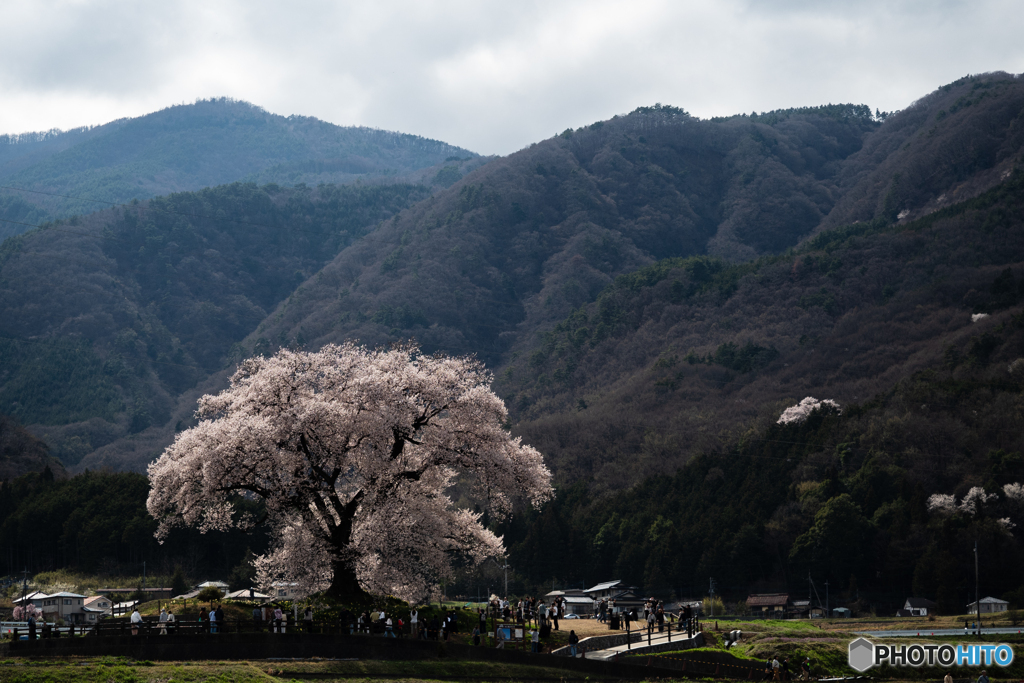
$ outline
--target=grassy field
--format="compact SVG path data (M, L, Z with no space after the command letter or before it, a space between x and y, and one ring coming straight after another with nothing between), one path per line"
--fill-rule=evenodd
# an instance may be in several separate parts
M981 641L975 635L968 638L929 636L930 630L963 627L963 617L941 617L932 622L922 619L859 619L799 621L752 621L725 619L717 621L718 632L714 630L716 621L705 622L705 647L691 650L660 653L653 657L684 658L699 658L703 652L725 652L723 637L729 631L736 629L743 631L740 643L728 649L728 653L759 671L763 671L766 660L777 656L781 660L788 657L791 671L797 672L804 657L810 657L813 678L838 677L861 675L848 666L848 644L858 637L852 631L871 630L921 630L922 636L893 641L900 644L919 643L1010 643L1018 655L1024 648L1024 635L1011 634L983 636ZM897 681L941 680L946 670L938 667L902 668L871 668L866 674L874 679ZM1024 680L1024 657L1018 657L1009 668L987 667L991 680ZM952 667L951 672L954 679L976 679L980 673L981 667ZM1005 617L997 625L1004 620L1009 625L1009 618ZM639 660L647 655L635 655Z
M439 659L414 662L380 661L329 661L325 660L228 662L137 662L119 658L70 659L33 661L11 659L0 662L0 682L43 683L70 681L126 683L252 681L374 681L585 681L589 677L561 669L487 662L474 662ZM927 630L962 626L962 618L950 617L928 621L920 619L858 619L826 621L790 621L712 620L705 623L705 648L653 655L655 667L657 657L698 658L708 652L725 653L723 635L736 628L744 633L739 643L727 652L757 671L763 670L765 660L775 656L788 659L794 672L805 655L811 657L814 678L858 675L847 666L847 647L857 630L904 629ZM941 680L944 671L935 667L870 669L867 673L874 680L907 681ZM605 625L590 619L561 621L562 630L554 632L545 649L554 649L567 641L570 628L582 637L612 633ZM1009 669L989 668L992 681L1024 680L1024 657L1019 657ZM452 642L468 643L476 614L463 609L459 612L461 633L452 635ZM1008 642L1019 653L1024 646L1024 635L984 636L984 643ZM899 642L978 642L976 638L922 636ZM980 669L970 667L952 669L954 679L976 679ZM245 618L248 609L239 605L233 607ZM430 617L436 608L421 610L421 614ZM146 605L145 612L153 613L156 603ZM603 679L588 675L597 682Z
M445 661L395 662L372 661L234 662L134 662L122 659L106 658L52 662L0 661L0 683L63 683L68 681L90 683L248 683L272 681L319 681L325 683L333 681L467 681L602 681L601 677L577 675L565 670L540 667L479 662Z

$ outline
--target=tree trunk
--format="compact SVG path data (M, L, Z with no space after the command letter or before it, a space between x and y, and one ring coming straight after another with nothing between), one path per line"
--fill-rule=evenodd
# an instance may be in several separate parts
M359 584L352 563L336 559L332 564L333 577L331 584L326 593L333 598L343 600L357 599L368 595Z
M326 593L331 597L343 600L361 599L369 594L360 586L355 572L354 557L348 559L336 559L332 561L332 582ZM344 550L350 542L354 516L362 497L361 493L355 496L351 501L339 510L340 523L331 530L331 542L338 551Z

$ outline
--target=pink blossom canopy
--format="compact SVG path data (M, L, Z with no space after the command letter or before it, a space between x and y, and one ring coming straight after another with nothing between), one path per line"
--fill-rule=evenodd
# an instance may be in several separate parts
M149 470L152 485L147 508L158 521L160 539L175 525L192 525L204 530L250 529L258 520L236 514L231 496L243 495L262 500L277 540L273 552L256 559L257 576L262 588L279 579L298 583L307 590L347 591L354 588L411 598L422 598L449 569L451 556L460 555L476 562L503 553L502 541L481 524L481 514L456 507L447 494L453 486L497 517L509 513L516 497L538 506L551 496L550 474L540 453L511 436L502 426L508 418L504 404L489 388L490 375L475 359L423 355L413 346L374 351L350 343L310 353L283 350L271 358L256 357L242 363L226 391L199 399L200 425L181 433Z

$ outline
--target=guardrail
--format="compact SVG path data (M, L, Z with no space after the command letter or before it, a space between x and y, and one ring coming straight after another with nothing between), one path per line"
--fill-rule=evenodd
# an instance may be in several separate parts
M0 636L6 636L16 638L29 634L29 628L27 620L19 622L0 622ZM73 626L58 626L54 623L49 623L37 622L36 634L38 638L45 630L58 635L54 637L63 637L59 634L67 634L72 630ZM81 626L77 631L81 634Z

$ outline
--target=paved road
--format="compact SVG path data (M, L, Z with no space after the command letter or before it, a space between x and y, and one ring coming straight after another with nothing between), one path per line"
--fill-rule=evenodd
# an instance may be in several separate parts
M890 637L947 636L959 636L963 637L965 633L964 629L919 629L917 630L892 630L870 631L854 631L855 634L869 636L877 638ZM1006 627L990 628L986 627L982 629L982 634L1018 634L1022 633L1021 627ZM974 635L973 630L965 635Z

